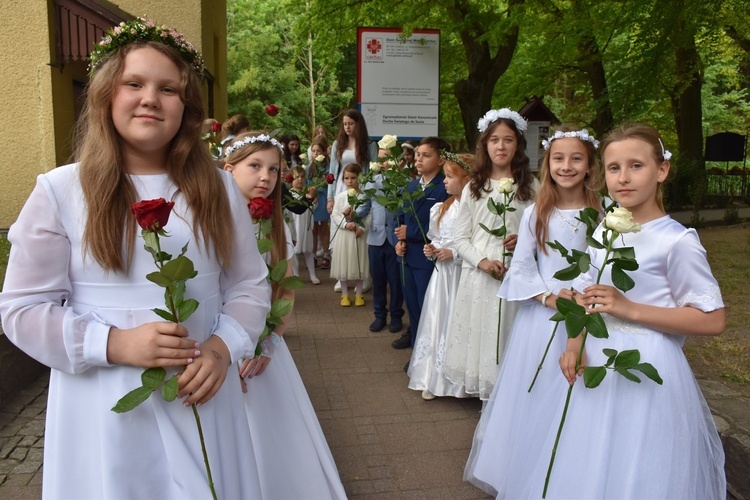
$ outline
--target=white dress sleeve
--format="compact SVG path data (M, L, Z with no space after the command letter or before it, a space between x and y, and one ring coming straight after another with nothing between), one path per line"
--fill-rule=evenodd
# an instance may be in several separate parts
M667 274L673 298L679 307L690 306L705 312L721 309L724 305L718 283L712 274L705 252L694 229L688 229L678 239L671 248L667 258Z
M442 248L442 242L440 236L440 232L438 226L438 220L443 202L438 202L433 205L430 209L429 220L429 225L427 233L427 237L432 243L436 248Z
M514 253L506 275L501 285L498 296L507 300L516 301L527 300L548 290L547 286L539 271L537 260L536 228L536 214L535 205L530 205L523 213L518 232L518 237Z
M258 250L254 224L251 220L245 199L231 176L224 176L233 216L234 230L234 245L231 265L223 269L220 279L220 287L223 299L222 313L217 317L212 333L222 339L229 349L232 362L245 358L250 358L254 355L255 347L265 325L265 319L271 304L271 288L266 278L268 273L267 267Z
M71 255L71 245L60 218L60 211L48 180L40 174L34 189L8 234L8 239L12 244L3 291L0 295L0 313L4 332L14 344L36 360L54 369L73 374L83 372L93 366L110 366L105 355L110 325L105 324L94 312L78 315L69 307L63 307L63 301L68 300L73 292L69 272L69 263Z
M470 187L472 183L467 183L462 192L461 202L457 216L455 235L455 246L458 253L465 262L476 268L478 264L485 256L475 248L471 241L473 233L477 229L481 230L474 220L474 211L481 209L479 203L486 203L485 199L476 200L472 197L472 193Z

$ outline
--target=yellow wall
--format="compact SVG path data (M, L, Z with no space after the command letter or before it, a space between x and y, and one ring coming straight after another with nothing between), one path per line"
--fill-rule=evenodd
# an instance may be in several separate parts
M73 80L86 81L86 62L79 61L52 68L55 41L52 0L3 0L3 14L0 18L0 86L0 108L4 112L0 125L0 229L10 227L34 186L36 176L68 161L71 154L71 133L74 126L74 107ZM227 111L226 76L226 0L110 0L112 4L135 16L146 15L161 24L166 24L177 29L203 53L208 69L215 78L214 91L215 117L221 121L225 120ZM204 83L204 106L208 103Z

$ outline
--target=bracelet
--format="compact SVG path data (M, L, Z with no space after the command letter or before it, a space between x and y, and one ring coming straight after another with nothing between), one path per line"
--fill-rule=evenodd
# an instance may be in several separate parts
M542 294L542 296L541 303L543 307L547 307L546 302L547 298L552 295L552 292L548 290Z

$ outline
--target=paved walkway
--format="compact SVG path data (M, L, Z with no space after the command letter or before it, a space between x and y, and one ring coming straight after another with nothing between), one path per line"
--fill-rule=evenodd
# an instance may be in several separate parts
M309 285L299 292L296 308L286 338L307 388L336 461L347 492L351 498L374 499L464 499L487 498L481 491L462 481L463 468L469 452L481 405L478 400L461 400L447 397L425 402L419 392L409 390L403 368L412 350L393 350L389 344L399 334L369 332L368 326L372 319L370 301L371 293L366 294L367 306L342 308L338 304L340 295L333 292L333 280L325 278L327 271L320 271L321 286ZM40 498L44 419L48 376L43 376L0 410L0 498L15 499Z

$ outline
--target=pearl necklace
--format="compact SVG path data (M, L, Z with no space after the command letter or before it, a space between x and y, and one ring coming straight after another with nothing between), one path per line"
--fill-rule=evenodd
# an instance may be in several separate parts
M576 223L574 224L569 221L563 214L561 210L556 207L555 208L555 209L560 216L564 222L572 228L574 233L578 233L580 221L579 222L576 218Z

